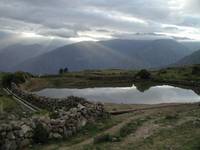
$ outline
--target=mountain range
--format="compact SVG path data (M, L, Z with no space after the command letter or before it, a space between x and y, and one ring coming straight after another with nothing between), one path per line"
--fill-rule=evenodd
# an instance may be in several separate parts
M196 64L200 64L200 50L197 51L189 55L178 61L175 65L176 66L191 65Z
M181 43L174 40L168 39L144 40L135 40L115 39L113 40L104 41L96 42L82 42L66 45L55 49L50 51L45 52L43 47L39 45L19 46L12 46L8 47L0 52L0 70L5 71L18 71L20 70L30 72L36 74L56 74L60 68L66 67L72 71L77 71L87 69L109 69L113 68L120 69L124 69L161 68L176 63L192 53L190 49Z
M3 71L7 71L11 68L17 64L21 63L26 60L39 55L43 52L44 48L40 45L36 44L30 45L14 44L16 45L12 45L5 48L0 51L0 70Z

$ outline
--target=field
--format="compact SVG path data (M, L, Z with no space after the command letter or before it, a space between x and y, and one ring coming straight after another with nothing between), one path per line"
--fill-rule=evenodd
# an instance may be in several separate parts
M198 72L198 74L194 74L193 71L193 66L189 67L171 68L170 68L159 70L150 70L149 72L151 73L152 79L148 80L148 82L142 80L136 81L134 77L138 71L128 70L89 70L78 72L71 72L60 75L53 75L37 77L33 78L21 86L26 90L31 91L35 91L40 90L44 88L76 88L97 87L130 87L134 83L138 88L139 89L143 90L143 88L147 88L147 89L153 85L168 84L177 84L177 81L179 86L188 85L195 88L197 86L190 85L190 82L195 83L197 84L200 80L200 76Z

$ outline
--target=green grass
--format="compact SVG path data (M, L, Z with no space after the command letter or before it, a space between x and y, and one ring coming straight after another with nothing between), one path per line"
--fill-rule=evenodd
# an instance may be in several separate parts
M132 121L126 124L120 129L118 135L119 133L119 136L123 138L130 134L135 132L139 126L140 126L147 120L143 119L139 119Z
M18 110L18 103L17 105L16 101L14 101L11 97L7 96L0 96L0 104L1 112L5 112L9 113L15 111L17 108Z
M90 123L88 124L75 135L65 140L61 141L51 141L47 144L49 145L33 145L35 146L31 149L38 150L46 150L48 146L53 147L53 149L57 149L62 146L70 146L79 143L84 140L90 138L91 138L111 127L118 124L124 120L124 118L128 117L131 114L127 114L119 116L114 116L108 119L103 120L101 119L92 123Z
M155 71L153 74L155 75L153 76L159 79L170 80L183 80L196 81L200 81L200 76L196 74L196 75L192 73L193 67L194 66L191 66L187 67L183 67L175 68L171 68L163 69L159 71ZM200 66L200 65L196 65L196 66Z
M55 75L43 76L39 78L35 77L31 81L27 82L23 85L23 88L30 91L40 90L44 88L76 88L97 87L118 87L131 86L134 82L134 77L137 72L138 71L130 70L119 70L111 69L109 70L91 70L76 72L70 72L65 74L59 75ZM193 66L189 67L171 68L161 69L163 70L150 71L152 75L153 79L155 79L159 81L165 81L165 82L169 81L169 83L173 82L174 81L189 81L200 82L200 75L194 74L192 72ZM152 83L153 82L148 82L142 85L138 84L138 89L142 91L146 90L147 89L152 86ZM156 84L154 83L153 83L154 86ZM144 81L141 82L144 83ZM137 84L137 82L134 83Z
M144 140L137 143L131 144L127 147L127 149L134 150L164 150L168 149L183 150L199 150L200 148L200 120L189 121L179 126L174 127L176 128L163 129L151 136Z

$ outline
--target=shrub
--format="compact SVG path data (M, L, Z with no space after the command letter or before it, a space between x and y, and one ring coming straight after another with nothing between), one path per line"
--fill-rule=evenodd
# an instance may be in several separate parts
M94 138L94 144L96 144L106 142L111 142L112 140L112 136L109 134L104 134L100 135Z
M33 141L36 143L47 143L49 135L48 131L41 123L37 123L36 126L35 130L34 128Z
M52 119L57 119L59 117L59 113L56 111L51 112L49 113L49 117Z
M140 71L135 75L135 78L146 79L144 80L149 79L151 78L151 73L144 69Z
M166 115L165 118L167 120L174 120L178 119L178 115L176 114L169 114L171 115Z
M27 78L28 78L33 76L27 73L21 72L17 72L15 73L5 74L2 79L2 85L5 87L10 87L12 82L16 84L20 84L25 82Z
M61 67L61 69L59 69L59 73L60 75L64 73L64 71Z
M194 66L192 69L192 74L195 75L200 75L200 66Z
M158 70L158 75L165 74L167 73L167 71L163 69L159 71Z

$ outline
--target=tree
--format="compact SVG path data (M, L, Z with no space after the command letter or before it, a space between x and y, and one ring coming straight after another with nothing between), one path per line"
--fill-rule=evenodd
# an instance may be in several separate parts
M61 67L59 70L59 74L63 74L64 72L64 71Z
M47 143L48 141L49 133L47 129L45 129L47 128L42 125L44 124L38 123L37 122L36 127L34 130L33 137L33 141L36 143Z
M150 79L151 77L151 73L144 69L142 70L140 70L135 76L135 78L143 79L147 80L145 79Z
M11 83L20 84L25 82L26 81L25 76L26 78L26 73L20 72L15 72L17 73L12 73L4 75L2 79L2 83L3 87L11 87Z
M194 66L192 69L192 74L195 75L200 75L200 66Z
M64 69L64 73L68 73L68 68L66 66Z

